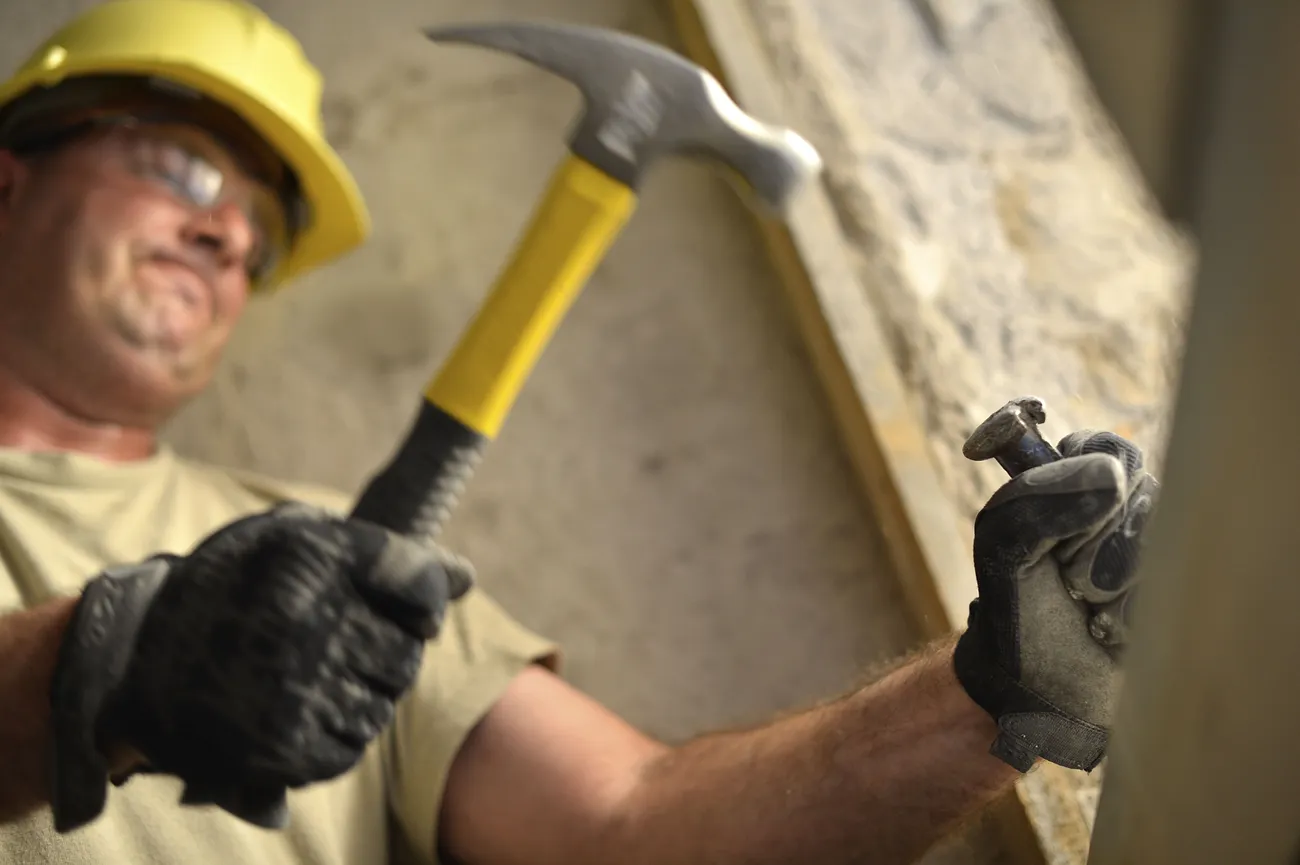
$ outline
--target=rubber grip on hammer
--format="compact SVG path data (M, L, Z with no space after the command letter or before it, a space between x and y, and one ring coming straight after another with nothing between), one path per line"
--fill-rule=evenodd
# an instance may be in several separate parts
M369 521L409 537L433 539L446 522L480 460L489 439L426 399L402 445L387 465L370 480L353 509L352 518Z

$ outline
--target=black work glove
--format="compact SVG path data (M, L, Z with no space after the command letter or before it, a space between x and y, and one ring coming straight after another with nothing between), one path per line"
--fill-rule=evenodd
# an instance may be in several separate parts
M1159 489L1156 480L1144 471L1141 450L1113 433L1084 430L1065 437L1058 446L1063 460L1028 470L996 491L975 520L974 560L979 596L971 605L967 629L958 640L954 659L955 673L968 694L998 722L999 732L990 751L1023 773L1039 758L1067 767L1092 771L1105 754L1120 686L1119 658L1127 638L1126 623L1143 530Z
M183 804L214 804L255 825L276 829L287 824L286 790L333 778L352 768L394 715L395 703L415 681L425 641L438 634L449 602L463 595L473 582L469 566L437 548L399 536L372 524L342 519L294 502L235 522L207 537L188 556L158 555L140 564L107 570L85 586L60 651L51 692L53 716L53 814L57 832L67 832L95 819L104 808L110 773L104 754L125 745L146 761L137 771L176 775L185 783Z

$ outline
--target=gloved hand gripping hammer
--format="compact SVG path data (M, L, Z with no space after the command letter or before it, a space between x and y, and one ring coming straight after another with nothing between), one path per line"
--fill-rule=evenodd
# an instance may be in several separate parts
M439 27L425 32L435 42L472 43L509 52L567 78L581 89L586 106L569 140L569 156L557 172L530 225L482 308L441 370L429 384L417 420L391 461L368 483L352 515L412 536L434 536L444 523L487 443L494 438L550 337L634 209L638 188L648 166L663 154L684 153L707 156L729 168L771 210L782 212L802 184L820 170L820 159L813 147L791 130L765 125L741 111L709 73L658 45L623 34L570 24L514 23Z

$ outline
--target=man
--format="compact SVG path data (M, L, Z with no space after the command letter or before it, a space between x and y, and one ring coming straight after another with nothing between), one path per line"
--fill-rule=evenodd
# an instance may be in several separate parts
M1154 486L1133 446L1110 434L1075 433L1060 444L1067 459L1006 484L976 520L975 563L981 596L960 639L942 640L867 687L752 730L712 733L675 749L647 738L555 675L556 651L472 587L467 567L439 550L345 518L350 502L336 493L186 462L157 441L158 426L205 386L248 296L342 255L365 239L368 219L350 178L321 135L318 79L289 35L237 0L111 0L66 26L0 92L0 630L0 861L67 863L373 863L395 858L502 865L560 863L909 862L1042 759L1089 770L1102 758L1117 691L1116 651L1089 631L1122 605Z

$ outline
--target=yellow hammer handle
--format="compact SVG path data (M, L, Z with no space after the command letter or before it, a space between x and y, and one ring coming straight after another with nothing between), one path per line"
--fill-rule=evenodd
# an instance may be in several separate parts
M557 171L526 232L490 294L455 349L426 389L425 399L488 439L495 437L552 334L633 211L637 199L633 190L581 159L571 155Z
M496 436L539 356L590 275L631 214L637 200L633 191L584 161L571 155L556 173L523 238L492 291L441 370L429 384L413 426L392 460L367 483L351 515L414 537L434 538L453 510L487 443Z

